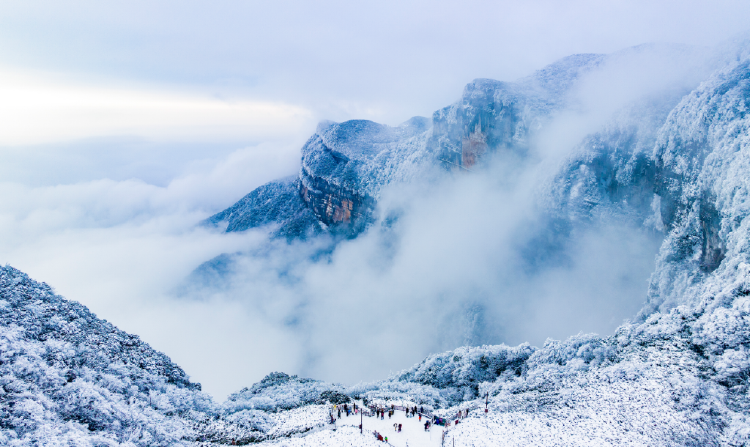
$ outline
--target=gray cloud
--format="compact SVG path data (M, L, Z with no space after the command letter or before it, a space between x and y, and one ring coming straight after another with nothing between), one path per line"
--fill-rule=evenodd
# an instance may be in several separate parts
M0 46L3 64L74 73L88 81L119 78L186 86L227 98L250 97L299 104L315 111L319 119L367 118L394 125L414 115L425 115L454 100L465 83L476 77L512 80L557 59L573 53L590 52L609 53L646 42L674 42L711 45L745 30L750 6L745 2L724 0L715 2L685 1L679 3L644 0L614 3L538 0L523 3L476 0L461 2L419 0L407 2L358 2L330 1L310 3L289 1L267 2L213 2L209 5L179 2L138 2L121 5L80 2L66 6L30 1L0 11Z

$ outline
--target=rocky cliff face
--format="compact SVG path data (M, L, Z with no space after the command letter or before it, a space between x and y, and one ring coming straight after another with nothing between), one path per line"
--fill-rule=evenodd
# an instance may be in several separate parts
M332 150L326 143L322 135L328 133L331 146L335 144L337 135L329 130L332 127L345 133L348 126L354 135L359 131L369 132L374 138L384 127L368 121L344 123L344 130L339 124L334 124L314 135L303 148L302 166L300 172L299 195L306 206L326 228L341 229L348 234L356 234L364 228L375 205L375 199L358 187L358 176L356 171L360 162L355 154Z
M659 214L668 232L657 261L657 268L652 278L649 294L649 309L665 309L680 303L695 304L716 294L718 290L744 280L741 273L750 256L748 222L750 187L748 174L750 166L750 120L747 115L750 104L750 64L747 50L739 50L735 61L713 75L697 89L685 97L672 112L661 130L653 154L657 169L655 192L659 203Z
M477 79L465 87L462 97L458 102L434 113L433 118L434 131L428 142L428 148L446 168L471 170L483 157L491 153L509 151L524 157L529 148L529 138L548 121L550 114L566 106L566 93L573 87L579 78L594 69L606 59L605 55L583 54L565 58L539 71L531 76L512 83L483 79Z
M209 218L206 223L217 226L226 225L226 231L239 231L276 223L280 228L273 234L293 238L317 234L324 230L329 233L351 237L360 233L372 219L372 214L382 188L388 184L407 181L423 173L426 165L431 164L433 157L426 149L426 141L431 131L431 123L427 118L415 117L395 128L364 120L358 120L341 123L325 122L320 124L316 132L303 147L300 172L297 178L274 182L261 186L231 207Z
M353 236L362 231L370 220L378 197L382 187L393 182L406 181L423 169L420 164L431 160L425 149L425 141L430 130L430 124L427 119L416 117L397 127L391 127L368 121L359 120L342 123L324 123L319 126L317 132L302 148L302 160L300 172L300 195L307 206L323 224L335 231L340 231Z

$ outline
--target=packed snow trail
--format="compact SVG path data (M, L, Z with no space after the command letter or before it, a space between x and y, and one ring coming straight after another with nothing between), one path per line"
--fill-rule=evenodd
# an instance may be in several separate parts
M383 420L375 416L364 416L363 421L363 436L374 438L373 431L375 430L388 439L388 443L396 447L435 447L440 446L443 429L443 426L432 426L428 432L424 431L424 424L427 419L423 417L421 423L418 416L407 418L404 412L397 410L391 418L388 418L387 413ZM342 414L341 418L337 420L338 427L350 426L359 427L360 419L360 415L354 415L347 417ZM402 424L402 431L399 433L394 430L394 423Z

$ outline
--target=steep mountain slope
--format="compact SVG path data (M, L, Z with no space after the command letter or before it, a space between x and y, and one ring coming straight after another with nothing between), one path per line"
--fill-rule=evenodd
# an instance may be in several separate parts
M743 274L742 265L748 262L748 213L750 205L748 180L750 131L748 108L750 104L750 62L746 51L737 54L737 61L714 75L688 96L676 107L660 132L654 155L658 167L656 190L661 220L669 231L657 261L657 268L651 282L647 312L652 309L665 309L681 303L695 305L735 283L737 291L742 289Z
M175 445L197 439L192 421L200 418L212 405L209 397L200 392L200 385L190 382L186 374L165 355L155 351L137 337L123 332L107 322L97 318L85 307L56 295L49 286L32 281L24 274L6 265L0 268L0 406L0 443L7 445Z
M349 121L344 123L323 122L303 147L300 173L297 178L271 182L256 189L231 207L209 218L205 223L216 226L226 225L226 232L239 231L271 224L281 226L272 236L283 236L289 239L302 238L319 233L326 229L335 234L354 236L361 232L371 220L371 215L381 188L389 183L405 181L423 173L430 158L424 147L430 131L429 119L415 117L397 127L391 127L364 120Z
M274 224L278 225L272 234L273 237L283 237L288 239L301 238L321 233L322 229L314 215L302 200L299 193L300 181L293 177L270 182L252 191L232 206L208 219L205 224L216 226L226 225L226 232L235 232Z
M429 133L429 120L418 116L397 127L384 126L370 121L359 120L342 123L322 123L315 134L302 149L302 160L300 174L300 195L307 206L324 226L351 236L360 233L371 219L373 209L382 187L393 182L408 181L426 168L421 165L431 157L425 150L425 142Z

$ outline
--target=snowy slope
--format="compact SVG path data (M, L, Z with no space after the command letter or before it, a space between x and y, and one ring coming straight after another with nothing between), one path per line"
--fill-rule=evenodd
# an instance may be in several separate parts
M711 320L717 315L704 315L699 319L691 312L686 316L682 308L664 316L656 316L642 325L624 327L613 337L604 341L612 356L602 362L586 362L586 355L575 356L570 341L544 348L530 360L528 372L521 378L489 385L485 388L491 394L489 414L472 418L457 426L452 433L460 445L502 445L747 445L750 433L746 410L737 406L735 389L726 382L721 371L732 370L737 375L747 362L747 357L720 360L705 353L690 332L704 318Z
M489 414L474 410L471 417L450 429L450 437L456 439L456 445L738 445L746 445L750 440L749 400L747 381L750 365L747 348L750 344L750 299L745 296L734 297L731 307L711 307L695 309L683 305L666 314L656 313L642 323L623 325L613 337L603 338L592 335L579 335L562 342L550 340L541 348L528 351L514 362L518 373L507 371L478 382L478 393L458 393L439 414L455 414L458 409L484 407L484 395L489 394ZM435 391L461 390L456 381L440 379L440 372L453 371L452 378L459 371L483 372L476 365L476 358L488 360L509 349L489 346L457 350L434 356L384 382L370 385L368 396L381 396L394 402L404 399L428 403ZM430 370L434 385L415 386L411 380ZM501 354L503 362L509 357Z
M306 405L330 403L341 404L348 402L349 398L346 394L346 389L342 386L311 379L290 376L284 373L276 372L268 375L258 383L230 395L223 406L228 411L238 411L244 409L258 409L273 412L298 408Z
M200 385L190 382L186 374L165 355L155 351L137 337L121 331L109 323L97 318L85 307L56 295L49 286L32 281L25 274L7 266L0 269L0 445L177 445L195 439L196 433L192 426L192 419L201 417L212 405L210 397L200 392Z
M316 218L305 205L299 194L299 181L293 177L270 182L255 189L229 208L212 216L205 221L206 225L218 227L224 225L227 232L245 231L249 229L272 225L278 227L272 232L272 237L283 237L288 239L303 238L312 235L319 234L322 230Z

